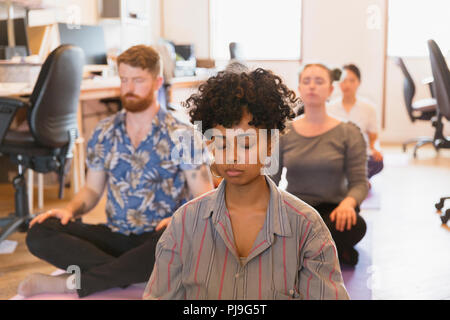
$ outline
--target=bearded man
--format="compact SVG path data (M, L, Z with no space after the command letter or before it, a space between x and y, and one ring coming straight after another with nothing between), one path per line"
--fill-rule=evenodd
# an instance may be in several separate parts
M53 209L39 215L31 221L26 240L27 246L32 254L63 270L76 266L81 274L53 276L36 273L30 275L19 284L18 293L24 297L42 293L77 293L80 298L93 293L116 287L126 287L132 284L147 281L153 269L156 243L169 223L173 212L192 197L196 197L214 188L207 165L175 161L171 155L177 144L173 134L176 130L192 130L158 105L158 91L163 82L161 58L157 51L150 46L138 45L125 50L117 59L119 76L121 81L121 98L123 110L99 122L87 146L87 167L86 184L64 208ZM107 223L97 225L83 224L79 218L93 209L107 189L106 211Z

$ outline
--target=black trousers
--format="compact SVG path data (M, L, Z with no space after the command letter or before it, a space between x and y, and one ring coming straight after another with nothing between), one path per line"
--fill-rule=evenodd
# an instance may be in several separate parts
M117 232L112 232L106 225L91 225L78 222L70 222L64 227L57 218L49 218L41 224L36 224L28 231L26 242L30 252L37 257L65 271L71 265L79 266L81 273L81 288L77 290L79 297L84 297L93 293L116 287L124 288L132 284L148 281L154 265L156 245L163 231L144 233L140 235L132 234L128 236Z
M358 206L355 210L357 215L356 225L352 226L350 230L345 229L345 230L341 232L336 229L336 220L331 222L330 216L331 212L338 206L338 204L332 203L321 203L313 206L319 213L330 231L337 248L338 253L342 254L344 250L354 247L364 236L367 230L367 226L363 218L359 215L360 209Z

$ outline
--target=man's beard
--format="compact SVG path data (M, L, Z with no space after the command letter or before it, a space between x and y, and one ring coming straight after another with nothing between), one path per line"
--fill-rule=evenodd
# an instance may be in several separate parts
M140 112L145 110L150 107L153 103L155 99L155 94L153 90L151 90L147 97L141 98L138 96L131 93L128 93L123 96L121 96L121 100L123 108L129 112L134 113ZM133 97L136 99L131 100L128 98Z

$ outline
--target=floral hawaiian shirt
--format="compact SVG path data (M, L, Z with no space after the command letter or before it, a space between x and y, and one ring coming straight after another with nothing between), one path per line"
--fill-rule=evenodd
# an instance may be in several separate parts
M189 194L185 177L183 170L195 169L200 165L173 161L172 152L176 145L173 133L179 129L188 131L194 128L179 121L161 107L152 123L152 129L138 147L134 148L126 131L125 124L126 112L122 111L99 122L87 145L87 167L92 170L104 170L107 175L107 202L106 206L107 226L113 231L128 235L152 231L162 219L171 216L176 209L189 200Z

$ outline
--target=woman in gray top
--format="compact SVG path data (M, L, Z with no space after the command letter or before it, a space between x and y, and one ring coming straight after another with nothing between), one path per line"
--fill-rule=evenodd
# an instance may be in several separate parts
M366 196L368 191L368 185L366 171L366 145L360 130L357 126L349 122L342 122L326 114L326 101L333 91L333 73L325 66L321 64L312 64L305 66L299 77L299 92L304 104L304 116L298 118L288 125L288 133L280 138L280 161L279 172L272 177L278 185L283 167L287 169L286 177L288 182L287 191L307 202L319 212L330 230L337 247L340 261L346 264L355 265L358 260L358 252L354 249L354 245L361 240L366 231L366 225L364 221L359 215L359 206Z

